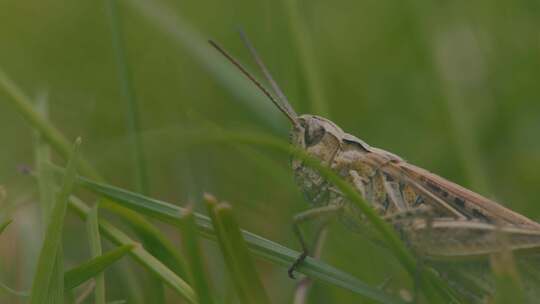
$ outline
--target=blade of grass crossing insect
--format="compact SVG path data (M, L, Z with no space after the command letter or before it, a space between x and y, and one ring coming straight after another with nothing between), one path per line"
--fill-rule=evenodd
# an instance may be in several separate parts
M109 185L94 182L80 176L77 181L87 189L97 194L112 200L120 204L169 224L176 225L185 212L183 208ZM403 301L395 298L374 287L368 285L351 276L332 267L318 260L307 258L305 263L297 270L315 279L347 289L371 299L384 303L404 303ZM284 267L288 267L298 258L299 252L290 249L251 233L243 231L243 235L253 253L264 259ZM198 230L202 236L211 240L216 240L215 234L210 219L203 215L195 213ZM85 208L84 203L72 201L71 205L80 216L85 217ZM60 169L54 166L60 174Z
M137 246L129 252L131 256L148 270L157 276L165 283L190 303L197 303L195 294L192 288L183 280L179 277L170 269L149 253L141 246ZM136 243L124 233L105 220L100 219L99 222L100 231L102 235L117 245L128 245ZM75 197L70 197L70 208L79 216L85 220L90 212L90 208L83 202Z
M236 133L230 132L220 132L215 139L220 139L230 142L253 145L284 152L302 160L304 164L318 171L325 179L333 184L350 200L359 208L389 246L396 258L410 274L414 278L419 277L419 282L421 282L425 296L432 302L455 302L455 295L443 281L430 271L426 271L418 270L415 259L391 227L379 217L369 205L353 187L339 176L331 169L325 166L318 160L312 157L302 150L280 140L263 134Z
M392 228L379 217L369 205L363 199L360 195L349 183L345 181L329 168L321 164L319 160L315 159L307 154L302 150L294 147L283 141L267 135L263 134L247 132L231 132L221 131L219 132L208 132L205 136L189 137L188 140L193 140L193 143L222 143L258 146L267 149L283 152L299 158L308 166L312 167L320 173L325 179L334 184L365 214L368 220L380 234L382 238L388 245L398 261L399 261L412 277L417 279L422 285L422 290L432 302L441 301L441 296L445 302L455 303L455 294L447 285L431 271L426 271L418 270L416 260L403 243Z
M121 17L118 6L117 0L106 0L111 29L112 43L116 59L117 72L123 96L126 100L127 112L127 122L131 149L135 171L135 180L136 188L140 193L148 194L148 182L146 166L142 142L140 136L140 123L137 97L132 84L132 76L124 46L125 42L121 27Z
M82 284L88 280L95 277L96 279L96 285L98 278L106 268L112 265L135 248L134 243L129 245L122 245L104 254L95 257L70 270L66 271L64 279L66 292ZM96 296L96 303L98 303L97 298ZM100 303L106 303L105 301Z
M56 202L52 210L50 219L48 222L42 247L40 253L32 287L30 302L32 304L47 303L48 290L56 288L53 286L49 289L49 282L55 281L54 272L56 266L57 256L60 251L62 233L65 213L67 208L69 195L70 195L76 178L76 165L79 148L82 140L79 137L75 142L71 155L67 165L66 174L63 179L63 184L61 188ZM63 286L63 280L60 282L55 283ZM58 299L62 304L63 297Z
M187 259L190 273L191 283L198 297L200 304L212 304L213 302L211 295L211 292L205 270L203 260L203 255L200 246L194 214L190 208L186 212L178 222L178 227L180 228L182 236L182 243L185 255Z
M54 189L57 189L54 179L53 172L44 165L50 161L50 147L39 132L35 132L35 163L38 174L37 180L39 192L39 197L41 212L42 231L45 231L49 221L52 209L55 203L55 198ZM49 289L47 293L48 303L61 303L63 300L63 253L62 246L59 246L55 259L52 263L54 264L54 269L49 282ZM36 110L44 118L48 118L48 101L45 94L40 94L36 100Z
M212 197L206 194L205 201L208 207L215 230L218 241L234 285L238 295L242 303L259 303L264 304L270 302L254 266L252 259L237 223L232 214L232 208L226 203L219 203Z
M511 250L507 247L508 241L501 235L503 247L501 251L490 256L490 262L491 268L495 277L495 299L494 303L498 304L509 303L528 303L525 298L522 281L517 269L514 257Z
M90 249L92 258L96 258L102 255L102 250L101 241L98 222L98 204L96 204L91 209L86 221L87 228L89 240ZM96 285L95 287L94 296L95 304L105 304L106 300L105 295L105 278L103 272L95 276Z

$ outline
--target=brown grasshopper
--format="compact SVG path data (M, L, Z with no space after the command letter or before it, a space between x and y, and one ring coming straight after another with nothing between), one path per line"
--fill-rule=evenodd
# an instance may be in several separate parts
M249 41L242 35L245 43L275 93L276 98L263 86L239 63L214 42L210 43L244 73L274 104L292 124L290 135L291 143L331 168L356 188L362 196L381 216L392 224L410 247L423 258L439 260L488 256L501 250L500 234L507 235L505 246L514 251L540 250L540 224L493 201L423 169L408 163L400 157L392 153L369 145L360 139L345 132L333 122L323 117L308 114L297 115ZM298 185L314 208L297 215L294 222L294 230L300 241L303 252L289 270L289 276L293 277L293 270L308 256L308 248L299 228L301 222L336 213L346 225L358 231L363 229L363 214L336 187L322 178L316 170L304 165L301 159L293 158L291 165Z

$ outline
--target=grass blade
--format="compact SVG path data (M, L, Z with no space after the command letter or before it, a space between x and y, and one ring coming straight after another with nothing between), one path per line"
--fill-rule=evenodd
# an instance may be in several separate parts
M22 297L28 297L30 296L30 292L26 291L18 291L13 289L1 282L0 283L0 291L2 291L6 293L11 294L15 296Z
M232 209L230 205L223 203L219 203L212 197L206 194L205 200L215 231L216 236L232 280L241 303L270 303L267 295L256 271L247 247L237 223L232 214Z
M68 290L72 289L82 284L91 278L96 277L96 285L98 278L106 268L110 266L135 248L134 243L129 245L122 245L102 255L93 258L70 270L66 271L64 278L65 289ZM92 216L90 210L89 218ZM97 284L96 286L96 294L97 292ZM104 304L105 301L101 302Z
M0 85L11 98L12 99L6 99L24 118L32 127L39 131L45 140L50 143L53 148L65 159L70 158L71 147L69 142L58 129L55 128L47 119L42 116L35 110L29 97L18 87L16 83L12 81L4 71L0 67ZM99 175L88 162L82 158L78 158L77 162L80 172L86 175L99 180Z
M137 235L141 240L145 248L153 248L152 254L166 265L178 275L182 277L186 277L186 263L183 258L178 252L175 247L158 229L139 214L111 200L103 200L100 204L101 207L120 215L125 220L129 222L129 227L134 230Z
M493 254L490 257L490 263L495 279L495 287L496 285L494 303L499 304L515 302L513 303L527 303L524 292L522 281L518 271L515 259L510 247L508 237L500 233L497 237L499 238L499 242L503 245L501 251Z
M168 223L176 225L185 213L185 209L171 204L118 188L79 177L78 181L84 187L100 195L147 215ZM321 261L310 258L307 258L305 263L297 270L315 279L347 289L371 299L384 303L405 303L401 300L393 297L378 289L360 281L354 277L330 266ZM241 232L251 251L257 256L281 266L288 267L294 262L300 253L246 231ZM215 240L215 234L210 219L202 214L195 214L197 226L200 234L208 239ZM82 212L86 208L78 203L75 207Z
M182 233L183 246L185 254L187 258L190 272L191 283L198 297L200 304L212 304L211 292L203 262L203 255L200 246L197 232L197 228L194 215L191 209L188 209L178 222L178 225Z
M86 221L89 239L90 248L91 252L91 257L96 259L102 255L101 237L100 236L98 220L98 205L96 204L91 209ZM97 274L95 279L96 283L94 295L95 300L95 304L106 304L105 291L105 278L103 273ZM115 258L111 263L115 261Z
M118 7L117 0L106 0L111 27L112 44L116 59L117 71L123 97L125 98L127 107L127 121L129 136L131 147L128 151L132 151L133 160L135 171L135 182L137 191L146 194L148 193L148 182L146 166L143 147L140 135L140 123L137 97L132 84L132 76L128 61L126 57L124 44L125 43L121 28L121 18Z
M11 224L13 220L11 219L7 219L9 220L6 220L0 224L0 234L2 234L5 229Z
M195 294L190 286L170 269L149 253L141 246L137 246L129 253L133 258L151 272L157 276L166 284L183 297L190 303L197 303ZM101 234L117 245L128 245L136 243L131 238L108 222L104 220L99 220L99 226ZM70 202L70 207L83 219L87 219L90 209L85 203L74 197L71 197Z
M47 222L50 217L50 213L54 205L55 200L54 195L55 184L53 172L46 167L46 164L51 161L51 153L49 145L40 132L35 132L35 165L38 173L37 180L39 191L39 196L41 205L42 223L43 227L47 227ZM37 99L36 110L40 115L41 117L48 118L48 102L44 95L43 97Z
M42 247L38 261L37 269L32 286L30 302L32 304L47 303L49 289L55 286L49 286L51 281L55 281L53 275L55 267L58 260L57 257L60 251L62 233L65 213L67 208L69 195L70 195L76 178L76 167L78 152L82 140L78 138L75 142L71 155L67 165L66 174L63 180L63 184L54 207L51 213L51 217L48 222ZM63 285L63 280L60 282L56 282L56 284ZM62 298L57 300L62 301Z
M54 189L57 188L54 179L54 174L50 168L46 168L46 164L51 161L51 157L50 148L46 141L39 132L35 132L35 164L38 171L37 181L39 190L40 205L41 211L42 231L45 231L53 208L55 203L55 198ZM53 262L55 266L49 284L49 290L47 293L49 303L62 303L64 292L62 284L63 280L63 250L61 245ZM41 94L37 99L36 109L42 117L48 117L48 101L45 94Z
M306 11L300 8L299 0L292 0L290 1L286 1L286 9L290 26L294 35L294 38L299 55L298 57L302 68L304 72L306 85L308 89L308 97L307 99L311 101L312 105L311 113L320 115L325 117L329 117L329 107L324 97L323 83L320 77L320 73L317 69L317 60L313 51L319 49L313 45L311 38L312 37L308 27L304 24L305 20L301 14Z

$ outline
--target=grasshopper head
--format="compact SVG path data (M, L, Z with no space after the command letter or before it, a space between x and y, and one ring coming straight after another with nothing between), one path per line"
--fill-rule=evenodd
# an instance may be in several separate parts
M316 146L328 144L338 144L339 141L343 132L339 127L329 120L325 118L315 115L305 114L298 117L295 124L293 124L290 135L292 144L299 148L308 150L309 149Z
M311 156L326 162L330 161L340 147L345 133L335 124L331 121L325 118L315 115L305 114L297 117L296 121L293 125L291 130L290 137L291 143L295 146L304 150ZM300 160L293 160L293 168L301 165Z

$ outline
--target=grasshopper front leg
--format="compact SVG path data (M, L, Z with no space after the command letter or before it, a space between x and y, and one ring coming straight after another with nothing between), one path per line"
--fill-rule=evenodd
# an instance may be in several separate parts
M328 206L319 207L308 210L300 213L295 216L293 220L293 230L300 243L302 250L302 252L288 270L288 274L290 278L295 279L294 272L297 267L304 261L309 254L309 250L307 244L300 228L300 224L309 221L336 214L342 209L342 205L326 205Z

